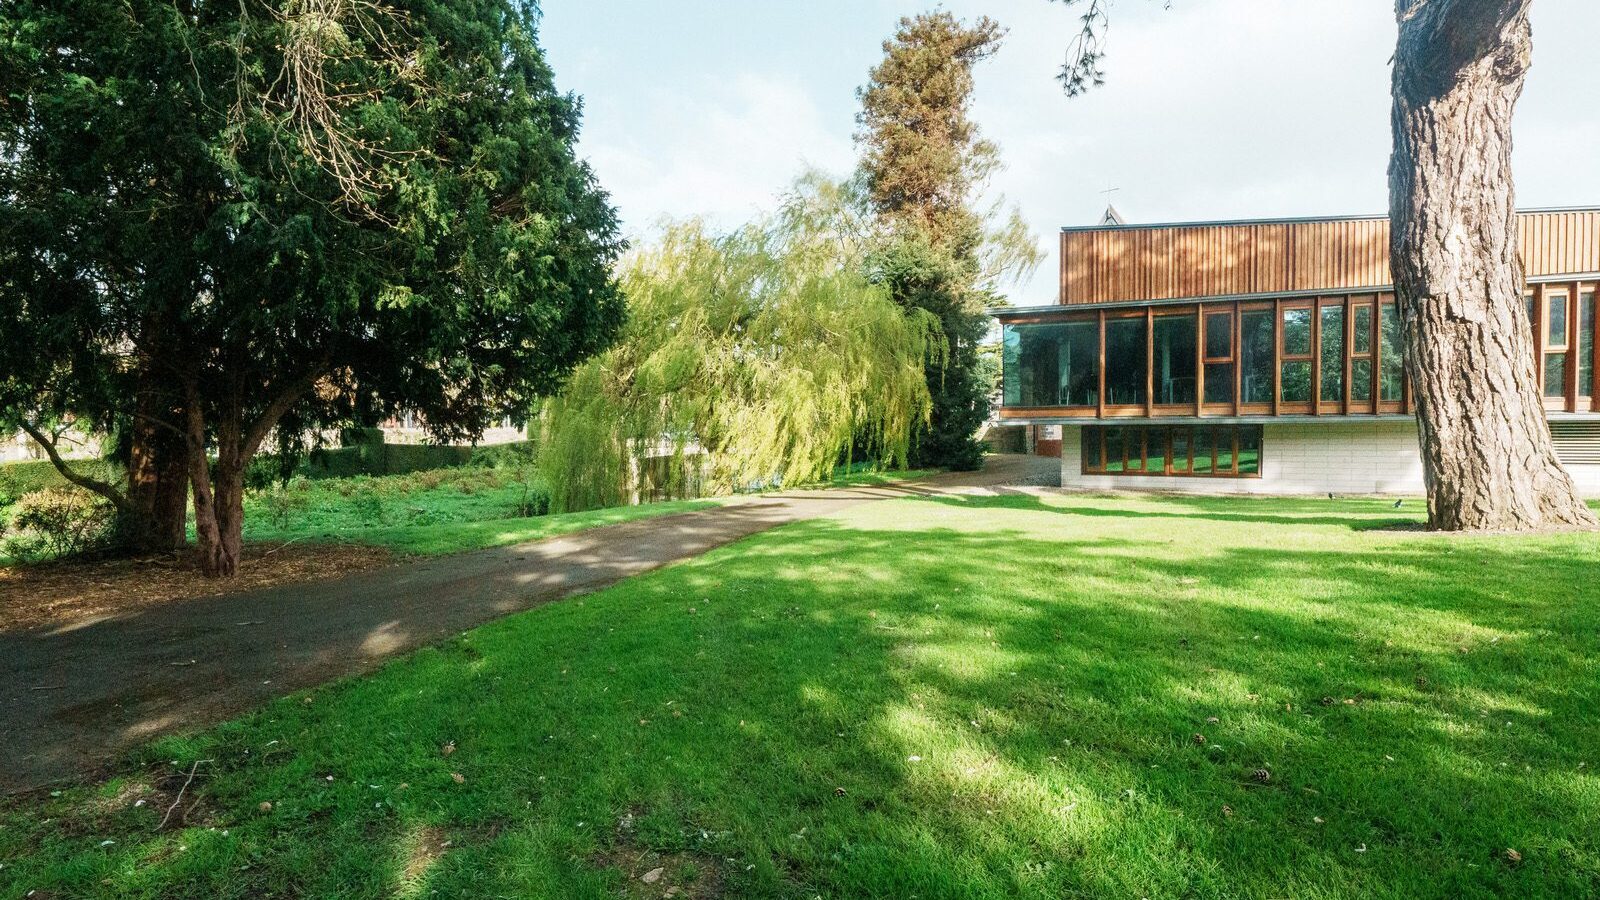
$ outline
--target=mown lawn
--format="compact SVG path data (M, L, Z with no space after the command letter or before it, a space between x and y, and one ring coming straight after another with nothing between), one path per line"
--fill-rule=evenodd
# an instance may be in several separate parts
M520 614L394 663L377 674L290 698L213 732L156 743L108 782L0 802L0 895L534 897L1573 897L1600 894L1600 594L1600 537L1452 538L1377 528L1420 515L1382 501L1239 501L1022 496L895 500L776 530L599 593ZM164 832L156 829L191 769L197 774Z

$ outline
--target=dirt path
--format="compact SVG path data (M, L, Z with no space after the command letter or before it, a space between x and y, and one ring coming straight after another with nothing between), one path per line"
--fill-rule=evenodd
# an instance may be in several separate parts
M1047 479L1056 460L1001 455L982 472L941 475L915 484L784 493L723 507L615 525L516 546L417 561L334 580L191 600L47 629L0 635L0 792L16 792L93 771L119 752L162 734L205 727L285 693L374 667L392 656L514 612L574 594L589 592L781 524L829 515L858 504L913 494L960 492Z

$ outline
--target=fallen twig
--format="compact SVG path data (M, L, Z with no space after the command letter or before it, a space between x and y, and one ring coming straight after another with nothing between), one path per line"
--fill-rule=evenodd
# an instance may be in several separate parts
M186 780L180 789L173 803L168 809L157 827L156 831L161 831L165 826L171 815L180 803L187 788L194 778L199 765L212 760L196 760L192 766Z

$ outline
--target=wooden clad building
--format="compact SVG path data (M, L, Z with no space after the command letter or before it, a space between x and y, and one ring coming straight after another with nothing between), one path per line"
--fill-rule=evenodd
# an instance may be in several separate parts
M1099 487L1270 491L1421 492L1421 480L1399 320L1389 272L1387 218L1363 217L1131 225L1116 223L1062 230L1058 298L1052 305L994 310L1004 330L1003 421L1061 427L1065 483ZM1536 377L1543 388L1559 450L1589 491L1600 493L1600 393L1593 388L1600 363L1600 318L1595 312L1600 280L1600 209L1551 209L1518 213ZM1356 460L1354 470L1323 478L1307 457Z

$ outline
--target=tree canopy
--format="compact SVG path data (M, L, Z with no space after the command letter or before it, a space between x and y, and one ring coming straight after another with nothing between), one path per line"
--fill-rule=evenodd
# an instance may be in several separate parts
M822 480L855 448L885 464L903 463L913 428L926 419L929 401L922 369L926 358L939 355L944 343L931 316L918 310L903 311L865 269L873 232L850 188L812 176L802 181L781 212L722 235L696 220L668 225L654 243L627 256L620 279L628 302L628 323L616 345L579 368L563 392L547 405L540 464L553 492L553 507L568 510L630 502L641 492L681 493Z
M489 420L526 410L534 397L554 391L573 366L609 342L623 312L610 267L622 248L609 200L573 149L581 114L578 98L560 92L535 40L537 11L530 3L415 0L390 7L366 0L248 0L238 3L90 0L70 6L21 0L0 10L0 42L6 46L0 135L0 314L34 355L0 364L3 415L33 427L69 419L101 428L152 421L154 434L175 435L194 493L204 563L225 575L236 565L242 468L270 434L289 452L313 429L413 409L441 437L471 437Z
M872 267L900 305L933 313L940 325L950 352L929 364L926 373L933 409L928 423L914 435L911 457L916 464L971 469L982 464L977 431L989 414L991 382L977 348L991 326L985 309L1002 301L995 289L1006 277L1031 270L1041 258L1017 212L1005 215L1003 198L986 207L979 206L987 180L999 164L998 147L982 138L970 115L974 66L996 53L1006 32L988 17L967 26L946 11L902 18L894 36L883 44L884 56L858 94L861 105L856 136L868 200L887 238L876 252Z

